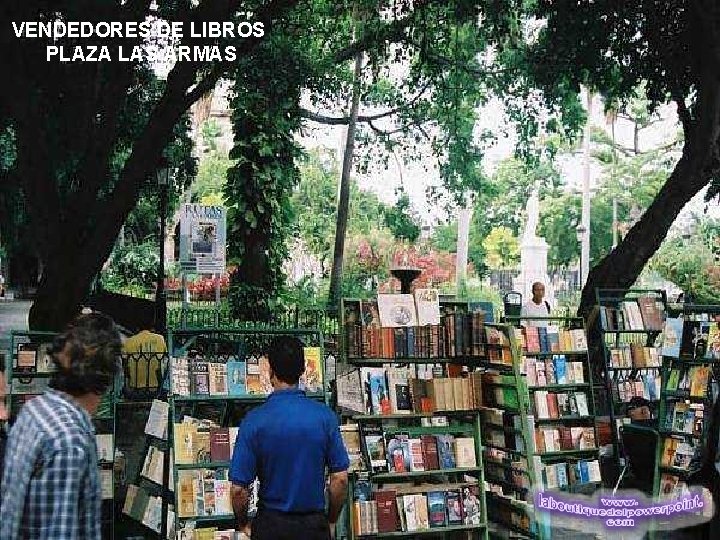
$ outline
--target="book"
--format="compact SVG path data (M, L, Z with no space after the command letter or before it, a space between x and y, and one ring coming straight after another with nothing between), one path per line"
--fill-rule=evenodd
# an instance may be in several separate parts
M463 520L464 525L479 525L482 520L482 509L480 495L480 488L476 485L470 485L462 488Z
M177 357L172 359L172 392L176 395L190 395L191 391L190 363L188 359L184 357Z
M414 296L410 294L378 294L377 301L381 326L385 328L392 328L414 326L418 326Z
M683 333L683 318L667 318L664 325L662 341L662 355L665 356L676 358L680 356L680 349Z
M259 372L260 394L270 395L273 391L273 387L270 379L270 366L268 357L265 355L261 355L258 360Z
M693 358L696 356L697 345L701 335L701 321L684 320L683 324L683 328L680 346L680 356L684 357ZM703 351L703 357L704 355L704 349Z
M460 491L452 489L446 492L447 523L449 526L463 524L463 506Z
M370 396L373 414L390 414L391 408L388 390L385 375L385 371L381 368L370 369L369 374Z
M175 423L174 428L174 436L173 445L175 456L176 464L191 464L195 463L195 457L194 442L197 431L197 425L190 423L185 422L181 423Z
M227 367L226 364L218 362L208 362L209 395L228 395Z
M457 437L454 442L455 444L456 467L468 467L466 468L476 467L477 464L475 450L475 440L471 437Z
M455 468L456 466L454 450L454 435L442 434L436 436L440 469L448 469Z
M322 391L324 386L324 375L321 351L321 347L304 347L305 369L300 379L300 388L308 392L314 393Z
M407 414L411 413L413 408L410 394L410 390L408 372L407 368L387 368L387 381L390 405L390 410L392 414Z
M99 470L99 474L101 493L101 498L104 500L110 500L114 498L113 471L107 468L103 469L102 468Z
M646 330L654 330L658 331L662 330L664 314L660 310L656 298L648 295L642 295L637 298L637 302L643 323Z
M386 445L386 452L388 465L390 472L402 473L411 471L411 459L409 441L407 435L397 434L387 438Z
M103 462L110 463L114 461L114 438L113 434L96 434L97 458L99 462Z
M434 325L440 325L440 315L439 294L437 289L416 289L414 293L417 315L417 326Z
M52 343L42 343L38 346L38 350L36 360L36 369L38 373L50 373L56 371L56 367L52 357L51 352L53 345Z
M198 471L187 471L178 471L178 500L177 513L178 517L194 517L196 509L195 506Z
M252 395L258 395L263 394L263 386L261 382L260 365L260 357L256 354L251 354L246 359L246 372L245 379L246 393Z
M168 403L155 399L152 403L145 427L145 434L164 440L167 439L168 418L169 408Z
M429 529L430 527L428 511L427 496L420 494L414 495L415 499L415 505L417 524L418 529L421 530Z
M163 485L163 468L165 455L163 451L152 445L150 445L141 470L141 476L146 478L159 485Z
M21 373L32 373L36 372L38 349L38 344L21 343L17 345L16 363L15 370Z
M435 470L440 469L436 438L432 435L422 435L421 439L423 458L426 470Z
M211 428L209 433L210 441L210 458L212 462L221 462L230 461L232 450L230 442L229 428Z
M369 468L373 472L382 472L387 470L387 464L384 439L382 430L380 426L362 425L362 432L366 458Z
M356 471L364 469L362 450L362 446L360 438L360 429L358 424L344 424L340 426L341 436L350 461L349 471Z
M405 521L405 526L404 530L409 531L415 531L419 529L417 506L415 495L405 495L402 497L403 503L403 513Z
M395 490L387 489L379 489L374 492L374 497L377 507L377 530L381 533L397 531L399 523L396 500L397 494Z
M409 438L407 441L408 450L410 461L410 471L424 471L425 469L422 448L422 443L420 438Z
M711 322L708 324L707 337L707 346L705 358L715 360L720 359L720 324L717 322Z
M227 362L227 372L228 394L231 396L238 396L246 394L246 385L245 380L246 376L245 367L245 362L240 360L231 360Z
M209 395L209 369L208 362L197 359L192 362L192 385L193 394L200 395Z
M589 416L588 402L586 394L581 392L574 393L574 395L577 406L577 416Z
M446 524L447 511L446 506L446 499L444 491L432 491L427 493L427 498L429 522L429 528L444 527Z

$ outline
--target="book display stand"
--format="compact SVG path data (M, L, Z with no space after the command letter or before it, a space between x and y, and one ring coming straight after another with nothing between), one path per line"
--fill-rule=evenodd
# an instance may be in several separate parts
M7 405L11 423L15 419L24 403L44 392L54 371L54 365L47 353L56 334L51 332L32 331L28 332L12 331L11 336L11 354L7 359L5 371L8 389L7 394ZM114 393L117 386L116 382L104 396L96 414L93 418L96 434L99 473L102 493L102 538L114 539L115 503L115 476L114 472L115 452L115 404Z
M432 322L422 325L404 315L417 312L410 295L385 295L381 301L398 301L390 310L403 319L394 326L380 324L383 307L373 301L343 300L341 310L342 366L338 366L337 403L340 413L351 422L340 427L351 461L347 510L347 539L428 536L487 539L488 531L479 407L482 402L481 374L473 368L486 358L488 343L483 312L472 313L464 302L439 302L439 313L429 316ZM422 307L417 307L418 318L423 319Z
M708 436L717 437L716 433L708 433L713 402L717 395L720 376L720 329L719 324L720 306L685 305L680 316L668 318L665 323L662 370L662 383L659 406L659 443L657 449L654 495L663 498L679 497L687 492L687 480L690 475L697 472L701 464L702 452Z
M486 478L494 492L492 498L510 507L511 529L528 537L551 538L551 518L546 514L537 516L528 497L531 487L538 491L560 491L572 493L593 493L601 484L592 369L589 364L587 342L582 319L557 317L523 318L507 317L506 321L516 325L510 337L513 363L494 374L488 373L486 387L495 389L495 410L483 411L483 431L494 436L485 455L486 469L495 461L501 461L497 471L505 470L504 482L493 485L494 479L488 474ZM518 521L524 525L518 528Z
M662 332L667 309L667 300L665 290L619 289L596 289L597 304L594 323L601 336L604 382L608 405L613 456L617 462L624 465L625 457L620 430L621 426L630 422L627 413L628 406L633 398L641 398L649 402L652 418L659 419L660 384Z
M171 356L169 368L170 391L168 397L168 434L173 457L170 471L175 503L168 515L170 538L184 530L188 538L215 540L225 531L229 535L235 520L230 499L229 468L239 421L249 409L264 402L271 391L266 350L271 340L278 335L293 335L305 344L306 371L300 381L309 397L327 402L322 349L322 333L314 330L261 329L247 328L234 330L176 330L169 333L168 345ZM251 512L256 504L256 492L251 501Z

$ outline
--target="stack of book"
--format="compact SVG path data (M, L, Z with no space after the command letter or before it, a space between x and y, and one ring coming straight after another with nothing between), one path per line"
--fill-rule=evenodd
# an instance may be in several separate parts
M672 437L666 437L663 442L663 451L661 459L661 466L681 469L686 471L690 469L691 464L699 460L702 450L702 446L691 441L685 441L681 439Z
M563 426L555 428L536 428L534 440L535 442L535 451L539 453L549 453L576 450L592 450L597 448L594 431L593 427L576 426L570 427Z
M524 358L524 372L526 373L528 386L533 387L542 387L548 385L579 384L585 384L585 379L584 366L583 362L573 361L568 361L564 355L556 355L551 358L542 359Z
M186 416L183 422L174 424L174 437L173 446L176 463L185 465L211 463L221 463L230 461L238 431L237 427L220 427L207 420L199 420Z
M481 377L478 372L472 372L463 377L443 377L419 378L415 376L415 370L410 368L374 368L362 367L358 371L342 375L338 387L338 405L354 411L377 415L424 413L431 413L437 411L476 410L483 403Z
M655 401L659 399L661 387L661 376L656 372L646 370L641 373L635 374L618 374L612 380L612 388L615 403L628 403L634 398L642 398L651 401Z
M172 393L179 396L227 396L266 395L274 391L270 382L270 372L269 361L265 355L253 354L241 358L236 356L225 361L207 359L196 354L185 357L172 358ZM323 388L323 368L320 348L307 346L304 350L305 370L300 380L300 388L310 392L321 392Z
M362 479L356 482L352 512L352 524L355 535L360 536L403 531L409 532L456 526L467 526L480 525L483 521L480 489L477 484L428 484L410 487L401 485L387 486L383 489L372 491L370 484Z
M412 296L408 300L408 295L381 295L382 306L375 300L345 301L345 333L348 359L397 359L401 358L420 359L477 357L485 357L488 353L487 344L508 344L504 341L497 343L492 330L485 326L485 312L466 312L455 309L450 309L434 317L426 318L410 314L398 323L392 320L392 327L385 321L381 321L384 310L394 313L408 313L412 311ZM392 302L393 298L397 300L398 306L386 305Z
M473 468L477 466L475 440L471 437L462 437L451 434L430 434L414 436L395 431L385 431L378 425L363 425L361 430L365 453L365 469L374 473L404 473L461 468Z
M556 326L539 327L533 326L522 327L522 345L523 351L527 354L538 353L561 352L582 352L587 351L587 341L584 329L572 329L560 328Z
M204 527L202 528L198 528L183 530L179 531L176 535L177 540L247 540L248 538L245 534L235 530L236 529L220 529L217 527Z
M535 456L535 469L541 479L543 488L548 489L560 489L579 486L585 484L601 482L600 466L598 460L584 460L546 464L541 462L539 457Z
M628 300L621 302L617 307L599 306L602 329L609 331L662 331L665 318L665 309L662 299L649 295L643 295L634 300Z
M488 407L495 407L516 409L519 405L518 391L514 377L511 375L504 375L492 372L485 372L482 377L482 383L485 388L483 393L484 405Z
M705 398L707 394L708 384L711 373L711 366L695 366L688 368L673 368L670 372L666 386L666 391L673 393L686 393L691 397Z
M703 435L705 415L704 414L704 403L670 402L666 411L665 426L665 430L701 437Z
M610 355L610 367L617 368L636 368L661 367L661 350L657 347L651 347L645 346L641 343L633 343L631 344L618 347L613 347L609 349Z
M230 517L233 513L230 494L231 483L228 477L228 469L217 468L213 469L205 469L183 470L178 472L178 518L189 518L205 516L213 516Z
M561 419L565 417L584 417L589 416L588 401L586 392L574 392L556 393L539 390L534 392L535 417L539 419Z

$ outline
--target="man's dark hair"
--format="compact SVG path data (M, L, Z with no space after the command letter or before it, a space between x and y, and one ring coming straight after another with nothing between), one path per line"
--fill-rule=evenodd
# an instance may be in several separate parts
M278 379L288 384L297 384L305 368L305 363L303 350L304 346L302 342L297 338L289 336L278 336L273 339L268 348L268 358L270 366Z
M110 387L119 369L119 361L121 350L121 341L120 334L113 320L106 315L98 312L79 316L66 327L65 331L56 337L50 351L57 370L49 383L51 387L74 396L79 396L91 393L101 395ZM69 357L69 367L64 367L60 362L59 356L62 352Z
M634 396L627 404L626 407L626 414L630 414L632 410L647 406L649 409L651 404L649 400L638 396Z

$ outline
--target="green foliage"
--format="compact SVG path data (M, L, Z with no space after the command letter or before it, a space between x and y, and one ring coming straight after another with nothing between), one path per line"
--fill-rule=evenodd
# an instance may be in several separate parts
M159 264L159 252L157 241L148 240L137 244L129 243L124 246L116 246L112 253L108 264L101 274L101 280L103 287L109 290L126 292L130 290L143 293L148 290L153 288L157 282L157 276Z
M500 226L493 228L484 240L483 243L486 253L486 262L492 268L502 268L511 267L519 262L520 251L518 239L508 227Z
M704 304L720 304L720 267L717 261L717 256L720 252L718 240L720 236L720 221L713 219L704 219L697 222L695 234L675 238L665 241L662 246L656 253L650 263L650 269L658 272L660 276L674 283L682 289L687 296L692 298L694 302Z
M418 216L413 213L411 206L409 197L402 186L395 191L398 199L394 206L385 209L384 214L384 220L385 224L392 232L396 239L414 242L420 237L420 228Z
M197 176L191 187L193 200L198 201L210 195L217 195L222 197L224 186L226 182L227 173L233 163L228 157L215 150L202 156L199 162Z

